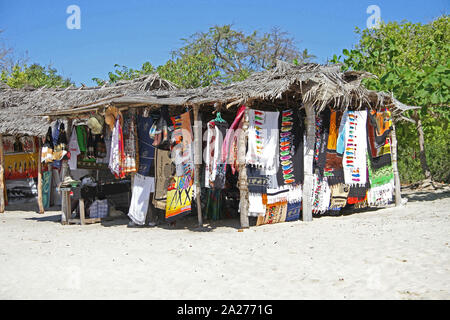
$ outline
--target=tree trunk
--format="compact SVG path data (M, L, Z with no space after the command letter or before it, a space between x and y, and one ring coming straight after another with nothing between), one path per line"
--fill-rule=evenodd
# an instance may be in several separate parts
M306 123L307 127L306 136L306 153L304 157L304 178L302 202L302 221L312 221L312 205L313 171L314 144L315 132L315 111L312 103L305 103L306 115Z
M4 161L3 142L3 138L1 133L0 136L0 213L4 213L5 209L5 194L6 192L4 174Z
M392 127L391 133L391 137L392 143L391 141L392 152L391 150L392 158L392 164L394 175L395 197L395 206L400 206L401 204L401 197L400 182L398 169L397 162L398 155L397 150L397 142L395 125L393 122Z
M430 180L432 179L430 170L428 166L426 157L425 148L424 134L422 125L420 117L417 111L415 111L414 114L413 118L416 124L417 132L418 133L419 145L420 152L419 156L422 169L424 175L426 180Z
M245 164L246 144L248 124L248 109L246 109L244 113L243 119L244 123L238 139L238 164L239 170L238 187L240 191L240 202L239 206L240 210L240 220L241 228L249 228L249 220L248 216L249 204L249 197L248 186L247 173Z
M198 220L199 227L203 227L203 220L201 206L201 198L200 200L201 192L200 174L202 159L202 126L201 122L199 118L199 106L194 104L193 108L194 124L193 128L194 140L194 167L195 165L194 177L196 197Z

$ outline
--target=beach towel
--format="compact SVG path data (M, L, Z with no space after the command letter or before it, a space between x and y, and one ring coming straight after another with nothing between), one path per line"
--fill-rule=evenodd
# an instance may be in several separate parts
M165 216L167 222L173 221L191 213L191 205L193 194L194 189L193 182L193 175L185 175L180 177L176 176L172 177L168 187L166 203L166 212Z
M341 121L342 116L342 112L336 111L331 111L330 116L329 126L328 133L328 139L326 148L326 152L324 174L330 187L335 185L344 183L344 175L342 162L343 160L343 154L337 152L337 144L339 133L339 128Z

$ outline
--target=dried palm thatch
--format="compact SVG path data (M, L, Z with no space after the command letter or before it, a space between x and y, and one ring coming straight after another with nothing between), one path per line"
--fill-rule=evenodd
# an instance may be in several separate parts
M167 91L176 89L177 87L169 81L161 78L157 73L132 80L119 81L113 84L106 84L100 87L81 87L77 88L73 87L63 88L34 88L12 89L3 83L0 89L0 134L44 136L48 128L48 122L40 114L58 110L63 110L71 107L75 105L92 103L100 100L120 97L139 92L147 92L161 90Z
M312 102L316 108L316 113L328 106L335 109L343 110L347 108L358 109L364 107L369 107L375 109L389 107L394 111L394 115L414 107L405 106L394 98L392 94L368 90L360 83L364 78L376 77L370 73L353 71L341 72L341 65L330 65L306 64L298 66L284 62L278 61L277 66L271 70L255 73L245 80L222 86L210 86L203 88L193 89L165 90L142 92L135 92L131 94L97 101L96 103L80 105L75 105L71 108L54 113L55 116L68 116L79 113L88 112L109 105L128 107L149 106L157 107L163 105L174 107L198 105L202 107L217 105L236 106L241 103L247 103L251 101L277 102L294 101L303 104Z

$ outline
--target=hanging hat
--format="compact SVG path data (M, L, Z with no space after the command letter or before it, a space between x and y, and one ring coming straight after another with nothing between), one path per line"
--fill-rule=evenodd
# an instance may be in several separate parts
M114 128L116 119L119 113L119 110L115 107L109 106L105 111L105 119L106 125L107 123L111 130L111 132Z
M87 122L87 126L90 128L92 133L96 135L99 134L101 134L103 130L104 120L102 116L98 114L94 114Z

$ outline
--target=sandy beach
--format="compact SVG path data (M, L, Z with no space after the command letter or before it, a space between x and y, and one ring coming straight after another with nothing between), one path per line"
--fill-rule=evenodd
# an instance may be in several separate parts
M125 219L85 226L60 224L60 213L56 211L47 212L43 215L10 209L0 216L0 299L450 299L450 191L432 193L418 192L405 195L409 200L406 206L368 211L337 217L322 217L307 223L301 221L256 227L238 233L238 221L230 220L214 225L209 232L195 231L195 220L191 220L191 227L171 229L167 227L136 229L127 228Z

